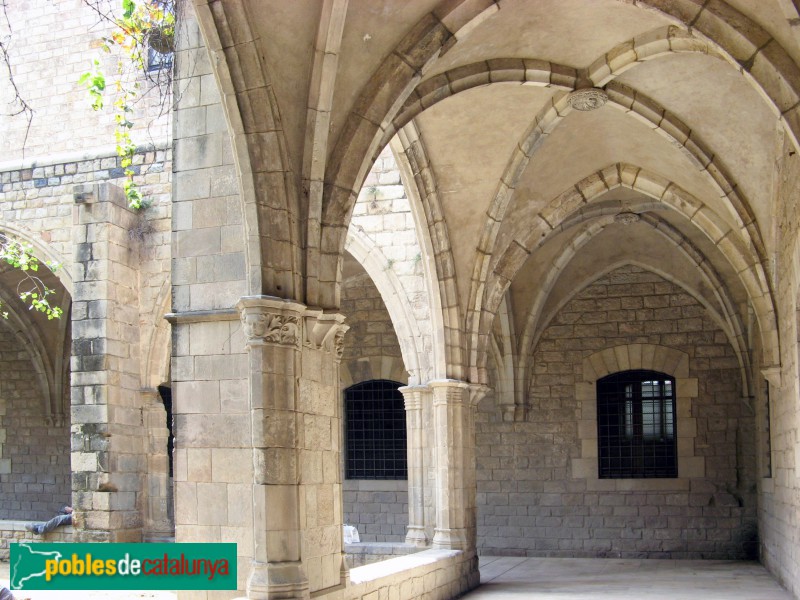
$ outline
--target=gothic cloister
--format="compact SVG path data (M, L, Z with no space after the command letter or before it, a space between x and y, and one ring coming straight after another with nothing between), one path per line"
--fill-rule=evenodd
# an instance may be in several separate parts
M51 322L17 303L15 271L0 270L0 298L10 317L0 322L0 514L7 541L26 536L22 521L43 518L68 496L76 509L75 525L58 538L79 541L237 542L238 591L181 593L187 598L456 598L479 584L478 557L758 560L790 594L800 594L800 459L797 325L800 284L800 6L793 0L189 0L179 4L171 111L149 96L137 108L136 178L149 204L139 212L126 207L110 116L93 113L74 82L93 53L95 15L67 0L43 6L8 3L18 53L9 61L15 84L35 109L32 126L14 116L0 116L0 233L31 243L36 256L64 265L46 278L66 316ZM344 544L343 524L357 528L362 544Z

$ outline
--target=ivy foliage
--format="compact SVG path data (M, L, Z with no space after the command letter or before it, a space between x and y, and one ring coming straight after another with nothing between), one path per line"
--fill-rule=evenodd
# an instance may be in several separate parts
M121 13L117 15L97 12L112 23L112 33L102 39L101 47L104 54L117 54L116 72L110 87L114 97L112 105L114 110L116 151L126 178L123 189L130 207L137 210L145 207L144 199L134 179L136 172L132 166L137 148L131 135L134 107L140 96L140 74L147 71L149 48L161 53L171 52L175 33L174 0L121 0ZM80 76L78 83L87 89L93 110L102 110L105 105L104 100L109 84L99 59L94 59L90 70Z
M32 245L0 233L0 261L4 262L20 272L22 277L17 286L17 294L20 300L28 306L28 310L34 310L45 314L49 320L58 319L63 315L63 309L50 303L48 297L54 294L54 290L48 287L38 275L39 270L42 264L34 254ZM59 264L47 261L43 265L54 273L60 268ZM2 305L0 302L0 317L8 319L8 311L2 311Z

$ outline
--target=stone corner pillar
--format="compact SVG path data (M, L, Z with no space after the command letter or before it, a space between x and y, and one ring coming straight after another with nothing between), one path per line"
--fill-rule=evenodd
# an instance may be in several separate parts
M431 381L429 385L433 391L436 471L436 527L432 544L434 548L466 550L474 550L476 546L476 483L474 418L477 404L489 390L486 386L448 379Z
M237 302L249 356L249 403L252 421L253 483L253 561L247 583L248 599L306 598L346 584L347 572L343 549L340 456L341 403L339 399L339 368L346 326L342 315L307 308L303 304L267 296L248 296Z
M143 485L146 456L142 423L142 398L140 392L139 339L129 324L139 322L139 268L135 253L120 251L129 245L129 229L136 223L136 215L126 207L121 190L107 183L92 186L93 200L74 205L72 227L74 290L72 300L71 404L70 409L72 504L74 508L75 540L81 542L141 542L143 532Z

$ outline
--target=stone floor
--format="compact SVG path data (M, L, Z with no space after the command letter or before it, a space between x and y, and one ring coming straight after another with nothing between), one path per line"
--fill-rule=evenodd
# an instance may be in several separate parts
M762 566L753 562L714 561L514 558L510 557L481 557L480 563L482 587L464 596L465 600L668 600L792 600L792 596L780 586ZM175 600L175 594L168 592L15 592L16 600L139 599ZM0 567L0 586L9 586L9 562L1 562Z
M791 600L791 597L759 563L731 561L644 560L481 557L480 564L482 586L465 596L465 600L504 600L508 599L543 600L739 600Z

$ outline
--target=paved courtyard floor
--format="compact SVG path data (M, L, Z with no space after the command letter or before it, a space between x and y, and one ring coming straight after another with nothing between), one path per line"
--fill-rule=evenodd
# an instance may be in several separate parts
M480 557L481 587L464 596L465 600L707 600L792 600L792 595L780 586L764 567L754 562L726 561L650 560L523 558L505 557Z
M778 584L762 566L755 562L720 561L577 559L520 558L510 557L480 557L481 587L465 596L465 600L736 600L792 600L792 596ZM17 600L132 599L175 600L176 594L168 592L103 592L19 591L14 593ZM0 567L0 586L9 586L9 562L1 562Z

